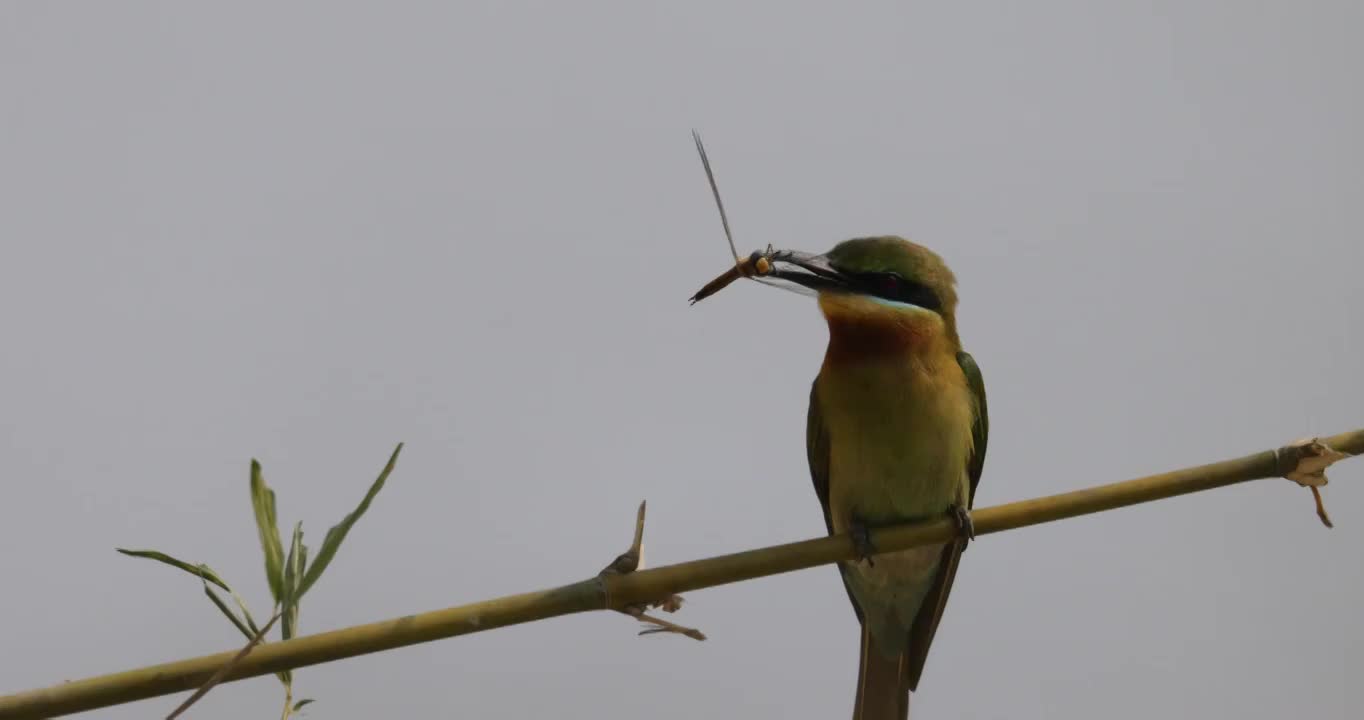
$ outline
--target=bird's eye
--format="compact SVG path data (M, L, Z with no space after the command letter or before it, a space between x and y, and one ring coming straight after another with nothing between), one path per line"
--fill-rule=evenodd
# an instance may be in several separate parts
M884 297L891 298L896 298L900 293L902 286L902 282L898 276L891 274L882 274L877 279L878 292Z
M885 299L914 305L928 310L939 311L942 303L933 291L920 283L908 280L892 271L882 273L869 273L860 278L862 291Z

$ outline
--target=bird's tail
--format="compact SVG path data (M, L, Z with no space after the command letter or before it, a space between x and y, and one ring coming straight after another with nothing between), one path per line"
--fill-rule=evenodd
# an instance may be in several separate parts
M903 652L891 658L880 651L864 622L861 633L860 664L853 720L906 720L909 716L909 700L910 692L906 658Z

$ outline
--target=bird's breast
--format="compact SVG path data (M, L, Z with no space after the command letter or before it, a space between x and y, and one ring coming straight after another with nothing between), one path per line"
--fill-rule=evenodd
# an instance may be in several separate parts
M821 371L816 390L829 439L829 501L834 530L843 532L854 516L870 526L944 514L952 504L965 503L969 488L967 465L972 448L973 400L954 354L929 363L920 358L885 359L860 365L827 366Z

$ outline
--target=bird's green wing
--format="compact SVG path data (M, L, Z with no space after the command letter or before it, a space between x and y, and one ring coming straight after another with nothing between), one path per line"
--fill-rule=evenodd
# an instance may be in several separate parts
M971 355L963 351L958 353L957 358L965 376L976 406L973 428L973 454L968 465L970 484L969 506L973 506L975 493L981 477L987 448L989 427L986 394L982 374Z
M814 488L822 508L827 530L830 535L834 534L829 498L829 439L827 429L822 418L815 387L812 383L807 418L807 459ZM862 622L862 613L847 582L846 573L843 564L839 563L837 567L843 579L851 603L859 621Z
M905 668L907 684L910 690L916 690L928 652L942 616L965 544L961 539L946 545L934 584L926 596L911 629ZM988 415L982 374L971 356L964 351L957 354L957 360L964 374L975 403L975 412L973 426L973 453L968 462L969 491L968 507L973 505L975 493L982 473L988 438Z

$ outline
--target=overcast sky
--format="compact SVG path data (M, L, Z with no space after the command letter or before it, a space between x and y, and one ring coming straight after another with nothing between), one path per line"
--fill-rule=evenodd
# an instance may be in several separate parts
M827 338L813 301L746 282L694 308L685 299L730 260L688 130L703 131L742 250L773 244L813 252L862 234L902 234L940 251L960 279L962 338L986 374L993 430L978 507L1227 458L1364 424L1360 269L1364 262L1364 4L1100 3L594 3L5 3L0 9L0 509L0 693L229 649L242 640L186 575L112 550L147 546L213 565L264 615L269 602L246 490L252 456L278 492L281 525L302 519L311 546L355 503L399 440L408 444L393 478L302 607L302 631L315 632L575 581L596 572L628 543L636 503L649 499L649 563L672 563L824 533L803 453L806 396ZM1339 465L1325 494L1338 528L1321 528L1307 491L1273 480L982 538L966 557L915 701L916 718L1356 718L1364 698L1364 462ZM857 666L856 621L832 567L691 593L680 618L711 638L636 637L632 621L607 612L559 619L304 669L295 682L315 718L837 718L849 715ZM277 717L282 687L270 676L217 688L191 718ZM164 716L181 696L90 713L115 720Z

